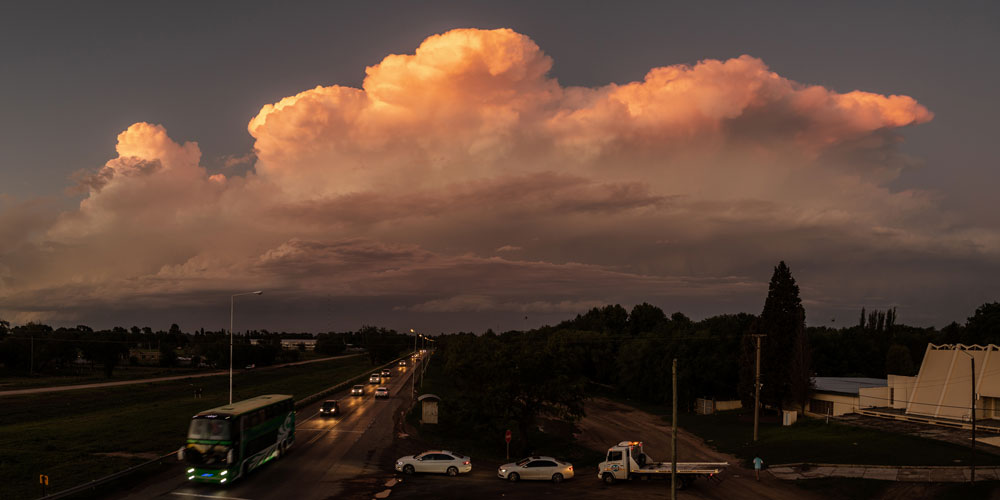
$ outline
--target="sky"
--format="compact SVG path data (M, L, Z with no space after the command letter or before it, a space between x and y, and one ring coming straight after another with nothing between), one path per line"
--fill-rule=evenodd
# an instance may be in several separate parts
M696 318L739 312L760 313L774 266L784 259L798 282L809 325L854 325L862 308L896 308L900 323L941 327L1000 297L1000 229L994 193L1000 184L995 119L1000 113L1000 7L991 2L361 2L161 2L5 2L0 14L0 319L56 325L228 328L231 294L263 289L264 295L236 298L236 328L318 332L372 325L433 332L521 329L556 323L599 305L649 303Z

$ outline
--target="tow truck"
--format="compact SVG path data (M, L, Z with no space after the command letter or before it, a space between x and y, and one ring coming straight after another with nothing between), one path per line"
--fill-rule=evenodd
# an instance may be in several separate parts
M656 462L643 452L643 443L639 441L621 441L616 445L609 448L605 460L598 465L598 478L610 485L620 480L663 478L670 479L672 467L671 462ZM728 462L677 462L678 488L683 489L691 485L697 477L713 478L729 466Z

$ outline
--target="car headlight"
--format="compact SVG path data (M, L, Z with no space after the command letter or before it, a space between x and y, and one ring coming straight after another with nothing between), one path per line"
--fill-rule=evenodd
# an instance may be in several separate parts
M505 469L501 468L500 471L500 472L504 474L508 471Z

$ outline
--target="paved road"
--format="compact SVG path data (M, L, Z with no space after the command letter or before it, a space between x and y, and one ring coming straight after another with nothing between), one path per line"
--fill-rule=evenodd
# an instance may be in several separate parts
M353 398L345 392L329 396L341 401L342 417L326 418L318 416L320 402L299 410L295 443L286 456L268 464L228 487L189 483L184 477L184 466L178 462L172 469L127 492L116 494L109 498L133 500L148 499L195 500L204 498L258 500L324 499L340 497L345 487L351 485L351 479L360 476L371 476L379 472L378 451L389 447L393 440L395 421L410 399L410 377L420 365L409 368L397 368L387 386L390 391L390 399L374 400L374 385L366 385L367 395ZM182 442L184 436L178 436L178 443ZM366 484L364 491L370 490L371 486Z
M14 390L0 391L0 397L27 394L53 392L118 386L177 380L229 375L229 370L165 377L137 379L111 382L60 386L42 387ZM258 370L265 370L278 368L286 366L293 366L307 364L360 355L360 354L343 355L275 365L258 368Z

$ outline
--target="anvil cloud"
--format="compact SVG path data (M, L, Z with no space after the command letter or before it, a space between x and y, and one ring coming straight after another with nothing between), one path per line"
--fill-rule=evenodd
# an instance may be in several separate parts
M549 75L553 62L529 37L510 30L459 29L427 38L412 54L390 55L366 70L362 87L320 86L263 106L247 127L255 142L255 164L247 175L211 174L202 164L197 143L173 141L162 126L139 122L118 135L117 158L77 180L86 193L78 208L52 218L28 209L0 216L0 233L9 240L0 269L1 313L17 320L98 321L94 310L196 311L205 296L224 297L233 290L265 288L275 304L365 303L338 327L425 322L444 330L494 326L476 319L479 314L557 318L603 303L650 301L670 310L709 314L760 309L771 267L782 258L797 272L808 307L825 315L873 306L899 305L905 321L908 306L917 318L923 306L913 287L965 287L997 262L997 228L968 227L941 209L933 193L888 188L912 162L900 152L898 128L929 122L934 115L911 97L855 91L844 93L783 78L753 56L652 68L643 81L589 88L565 86ZM268 328L330 328L322 320L274 318ZM23 229L29 216L37 230Z

